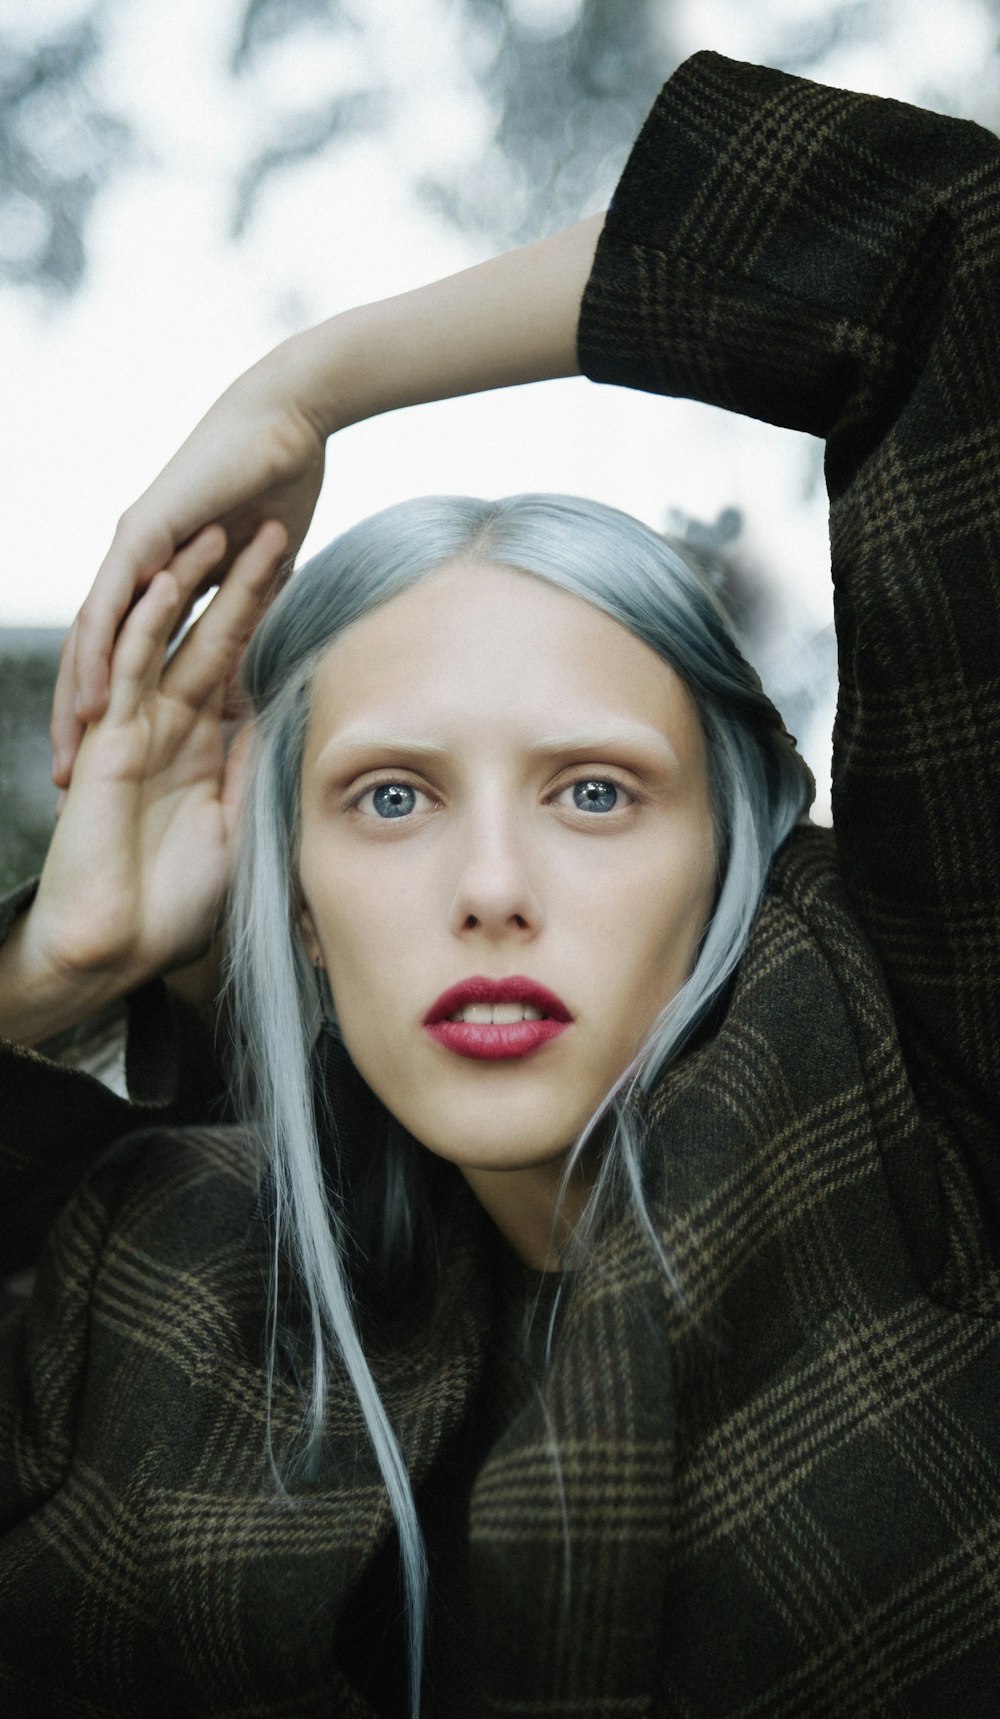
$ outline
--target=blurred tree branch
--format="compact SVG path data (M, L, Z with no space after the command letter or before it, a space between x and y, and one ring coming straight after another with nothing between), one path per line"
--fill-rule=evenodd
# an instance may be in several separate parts
M234 238L241 238L251 221L261 194L274 174L289 170L321 154L330 147L378 127L383 122L387 103L383 92L363 91L337 98L316 109L297 114L285 124L282 134L253 157L241 174L237 183L235 205L230 231Z
M243 72L259 54L306 23L317 23L326 28L357 31L360 27L341 0L247 0L244 10L231 60L231 69L236 76Z
M484 159L459 160L414 188L452 222L513 244L574 217L606 196L627 148L664 75L662 2L637 0L626 8L613 0L567 0L556 28L541 27L513 0L452 0L469 50L468 79L493 111L493 135ZM32 285L65 296L79 288L86 273L88 225L96 199L116 170L135 158L142 140L124 119L103 107L93 88L115 17L95 3L71 26L32 38L29 24L0 37L0 276L14 286ZM262 131L272 133L236 174L231 234L242 237L273 179L385 125L392 107L389 86L375 77L364 87L338 91L330 100L263 116ZM237 81L257 70L271 52L305 29L368 39L377 48L380 11L348 0L245 0L227 66Z
M442 84L442 135L446 138L448 97L475 93L489 113L489 136L480 150L459 144L444 166L414 174L416 194L450 221L501 246L525 241L602 205L660 83L675 65L672 0L425 0L428 23L443 20L459 34L463 57L456 81ZM0 279L67 297L79 287L86 273L88 229L96 200L145 142L141 127L110 111L96 92L112 33L132 11L130 0L86 0L72 25L34 28L26 5L14 29L0 30ZM271 186L309 160L320 160L360 135L386 130L393 116L392 85L400 80L383 62L387 12L380 0L243 0L223 64L237 86L267 67L272 56L310 33L344 40L346 79L328 96L261 105L257 136L233 175L232 238L243 237ZM879 0L831 0L808 15L763 7L760 25L776 64L820 78L830 57L855 40L884 51L899 25L898 11ZM1000 0L981 0L984 17L1000 22ZM996 120L997 103L991 99L981 121Z
M473 75L495 114L494 142L485 160L459 163L452 175L425 180L420 192L459 226L481 230L502 243L521 243L552 230L607 202L630 144L674 62L665 52L663 36L670 8L639 0L624 8L618 0L578 0L575 17L551 33L539 28L510 0L464 0L470 36L477 39Z
M95 197L113 172L131 153L133 134L121 118L101 108L88 85L88 72L102 52L103 40L92 13L70 28L25 46L0 35L0 275L15 285L31 283L51 293L70 294L80 286L86 270L86 227Z

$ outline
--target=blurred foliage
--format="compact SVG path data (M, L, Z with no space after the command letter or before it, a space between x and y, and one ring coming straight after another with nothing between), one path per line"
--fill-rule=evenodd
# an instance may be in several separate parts
M350 93L294 116L285 125L282 135L254 156L238 178L231 230L233 237L240 238L251 220L259 196L272 176L315 157L331 146L378 127L386 112L385 98L378 91Z
M358 90L342 94L316 106L286 115L279 134L253 155L238 177L231 230L233 237L240 238L252 218L260 194L272 177L322 154L330 147L384 124L387 108L384 90ZM304 27L319 27L334 33L360 34L361 26L341 0L247 0L230 63L232 73L238 77L251 70L264 54Z
M478 151L461 146L411 187L427 206L499 247L538 236L602 205L659 86L677 62L673 36L674 0L425 0L429 12L453 25L460 43L463 89L442 83L442 127L447 126L448 97L470 93L486 107L486 140ZM134 0L70 0L71 21L55 25L25 1L7 11L17 26L0 23L0 281L68 299L85 281L91 218L101 193L151 145L142 118L130 122L103 98L103 77L121 24L136 15ZM319 161L359 136L389 128L399 74L388 67L382 49L389 8L380 0L238 0L218 72L250 101L256 101L255 76L283 51L329 35L342 47L348 82L318 99L286 91L277 105L265 99L252 113L251 142L233 170L231 237L246 234L265 196L306 162ZM44 657L0 658L0 799L6 807L0 838L0 887L36 868L49 838L46 726L53 667ZM889 53L906 21L901 0L826 0L812 8L763 6L759 16L770 62L820 79L845 43L868 43L874 53ZM766 634L769 617L757 569L744 566L741 522L735 510L724 510L712 525L675 516L670 527L697 552L751 648ZM833 674L831 648L826 636L777 693L779 703L807 712ZM977 115L987 125L1000 119L1000 104L985 78ZM1000 0L982 0L985 16L1000 30ZM934 89L935 105L947 105L947 93Z
M334 30L357 31L360 27L341 0L247 0L239 28L230 66L236 75L245 70L258 54L305 24L315 23Z
M485 159L456 162L454 169L414 188L448 218L507 244L577 216L607 192L664 73L664 0L577 0L562 8L556 28L543 28L513 0L442 0L458 18L468 50L468 78L493 110L493 137ZM66 296L80 287L86 272L88 227L96 197L147 140L101 102L98 74L115 24L130 2L121 0L113 13L95 1L72 24L32 34L29 13L19 19L17 33L0 31L0 279ZM234 186L233 237L244 232L269 181L365 132L383 128L390 111L390 91L376 76L367 86L339 92L328 101L263 118L266 140L238 170ZM271 52L300 31L317 29L354 37L377 36L380 11L343 0L246 0L235 31L227 68L236 80L248 75Z
M415 185L416 193L454 223L504 244L522 241L598 207L608 194L643 117L677 58L672 39L673 0L426 0L429 14L452 22L462 42L465 88L483 98L491 117L490 138L479 157L467 154ZM17 15L17 30L0 26L0 278L66 295L81 285L86 269L88 225L96 197L149 140L100 97L100 72L117 28L132 9L132 0L82 0L73 23L33 28L27 5ZM391 78L380 50L385 14L378 0L242 0L223 65L239 84L295 38L328 34L364 51L344 59L359 68L356 82L322 100L261 109L258 142L234 172L233 237L244 234L267 186L307 161L319 159L360 134L385 128L392 113ZM808 11L762 13L762 31L770 35L772 63L822 78L824 62L850 40L868 41L875 52L889 48L898 13L877 0L832 0ZM987 12L1000 20L1000 0L982 0Z
M582 0L572 21L551 33L541 30L508 0L464 0L471 34L477 41L471 59L475 79L495 114L494 144L485 161L460 163L452 176L424 183L421 191L458 224L487 231L499 241L514 243L540 236L607 201L631 143L673 63L664 50L664 22L670 7L644 0L623 7L619 0Z
M460 227L484 232L499 243L517 243L570 220L610 190L628 147L665 75L662 43L665 8L661 0L635 0L626 8L617 0L579 0L558 12L556 27L547 30L510 0L451 0L463 23L469 80L486 99L494 117L493 138L484 158L458 161L452 173L422 180L415 188L422 199ZM364 130L379 128L390 109L387 90L377 88L357 91L286 119L284 134L250 162L238 188L234 232L243 232L259 194L271 175L315 156ZM232 65L238 75L263 51L306 27L363 33L364 27L341 0L249 0Z
M55 651L0 652L0 796L0 895L39 870L54 828L54 793L49 776L48 720L58 661Z
M841 0L841 3L830 3L816 8L812 16L803 17L795 21L783 45L782 63L788 69L806 77L816 69L825 58L849 41L867 33L871 27L877 10L871 0Z
M95 22L96 11L69 27L29 44L0 34L0 276L17 285L30 283L56 294L69 294L81 285L86 266L85 227L95 198L117 165L128 158L134 139L124 120L102 108L87 78L102 51L103 39Z

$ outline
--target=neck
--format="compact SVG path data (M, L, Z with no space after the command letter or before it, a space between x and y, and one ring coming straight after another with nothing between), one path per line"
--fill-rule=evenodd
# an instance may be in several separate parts
M559 1197L566 1163L560 1158L538 1166L506 1170L483 1170L465 1167L461 1171L469 1187L519 1258L534 1270L553 1272L562 1270L562 1256L578 1224L592 1186L591 1172L582 1161L574 1167L561 1201Z

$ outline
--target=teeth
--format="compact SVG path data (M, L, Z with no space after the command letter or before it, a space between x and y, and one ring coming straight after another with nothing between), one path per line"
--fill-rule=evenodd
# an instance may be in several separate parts
M467 1005L460 1011L448 1017L453 1021L469 1024L514 1024L525 1020L535 1021L543 1018L542 1011L530 1005L518 1002L499 1002L494 1004L486 1003L472 1003Z

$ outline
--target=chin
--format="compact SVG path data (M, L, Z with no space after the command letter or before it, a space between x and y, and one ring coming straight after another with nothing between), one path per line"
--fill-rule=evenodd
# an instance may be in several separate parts
M462 1169L509 1171L527 1170L558 1162L566 1156L577 1136L575 1132L567 1136L565 1132L543 1134L519 1128L514 1118L506 1118L502 1135L488 1126L472 1122L464 1128L410 1130L424 1147L435 1155L451 1162Z

